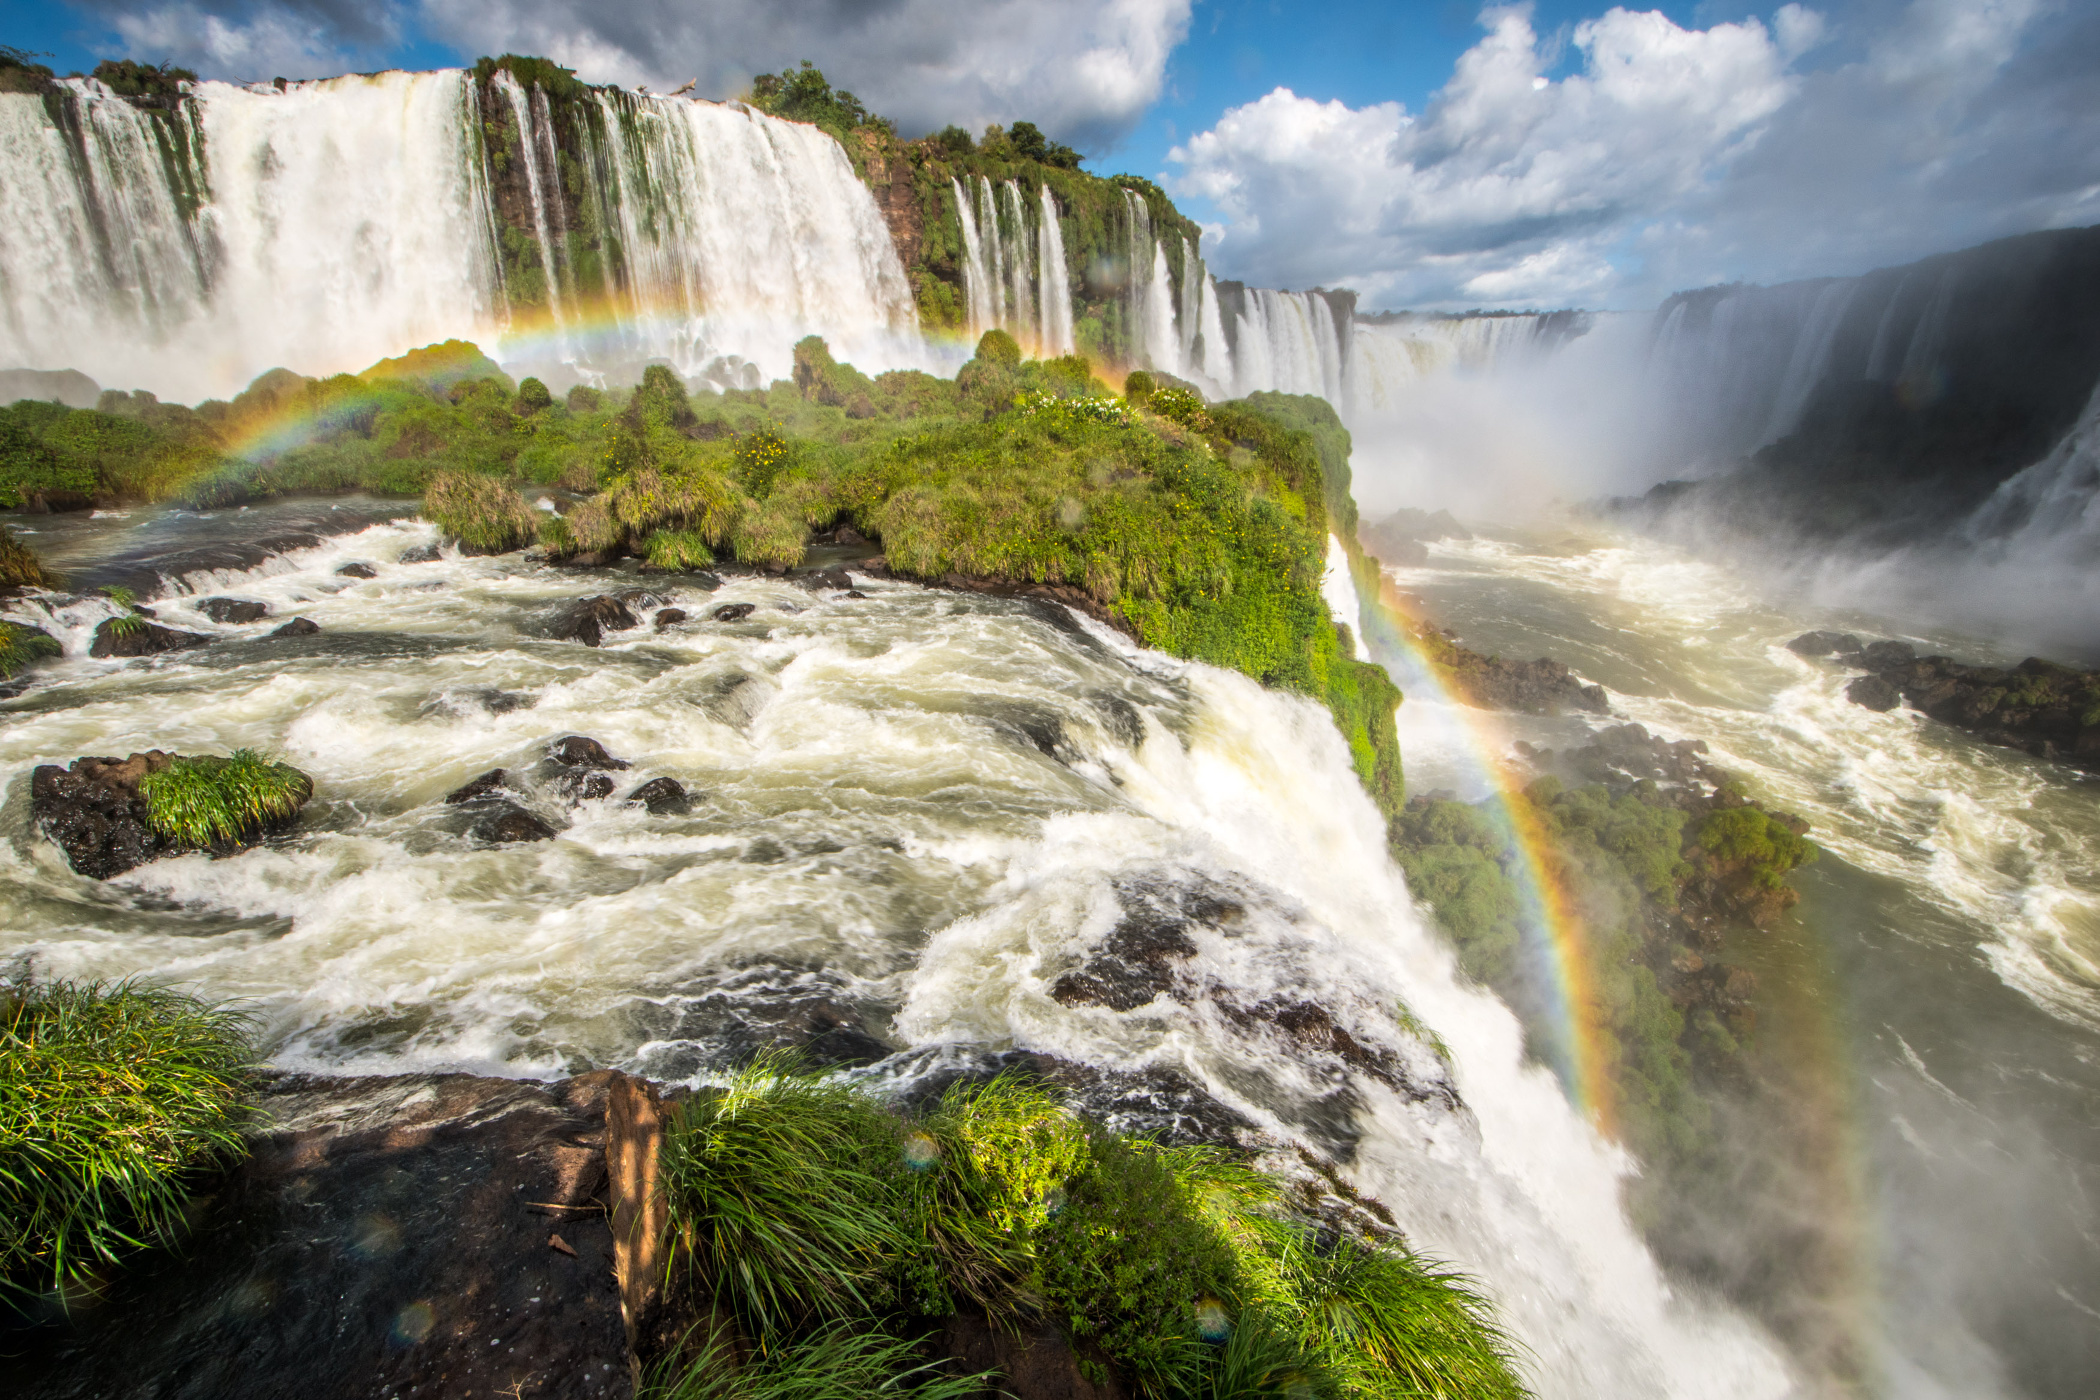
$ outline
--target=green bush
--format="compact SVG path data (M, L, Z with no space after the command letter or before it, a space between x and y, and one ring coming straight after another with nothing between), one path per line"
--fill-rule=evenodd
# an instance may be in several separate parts
M38 629L0 621L0 680L11 678L38 660L62 654L62 649L56 640Z
M252 1059L249 1022L240 1014L171 991L134 984L49 982L0 991L0 1284L22 1293L67 1292L92 1282L130 1250L178 1238L198 1174L243 1153L243 1072Z
M538 535L539 515L514 488L493 477L458 471L442 471L432 477L423 497L423 513L447 536L458 539L470 553L499 554L522 548Z
M177 757L165 767L145 774L138 789L147 807L149 825L185 846L202 849L223 843L245 841L269 825L292 818L312 793L311 779L290 765L269 762L250 750L238 749L230 757Z
M834 1323L806 1338L773 1348L739 1366L732 1341L719 1330L704 1338L690 1362L674 1357L642 1390L643 1400L889 1400L975 1400L993 1378L989 1375L957 1376L948 1374L940 1363L926 1361L915 1343L855 1324Z
M21 543L5 525L0 525L0 586L52 588L56 586L55 581L32 550Z

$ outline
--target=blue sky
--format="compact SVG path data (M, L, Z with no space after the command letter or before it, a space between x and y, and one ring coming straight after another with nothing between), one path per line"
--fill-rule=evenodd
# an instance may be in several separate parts
M909 132L1027 118L1090 154L1090 169L1155 177L1202 223L1213 268L1262 285L1355 287L1372 307L1644 306L1684 286L1850 273L2030 229L2100 221L2100 7L2091 0L1798 0L1785 4L1696 3L1618 10L1596 0L1540 0L1497 7L1443 0L1307 5L1261 0L446 0L69 0L10 17L7 42L52 53L61 72L114 55L173 61L213 77L256 79L449 64L500 51L548 54L593 80L733 96L754 74L810 58Z

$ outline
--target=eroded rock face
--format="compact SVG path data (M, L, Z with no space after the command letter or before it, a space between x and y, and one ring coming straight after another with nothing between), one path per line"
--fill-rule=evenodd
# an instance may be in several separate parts
M622 1400L634 1394L613 1268L613 1239L602 1212L604 1100L611 1074L602 1072L551 1085L457 1075L340 1079L281 1075L262 1085L253 1155L204 1197L197 1230L181 1249L141 1255L101 1304L12 1340L7 1393L21 1400L153 1396L160 1400L364 1400L377 1396L442 1400L522 1394L574 1400Z
M82 757L65 768L42 764L32 772L31 815L38 827L63 850L76 874L106 880L158 858L194 849L156 831L149 822L147 802L138 789L145 775L165 769L179 756L154 750L125 757ZM217 855L238 853L272 831L286 829L297 817L259 826L241 839L211 847ZM308 778L300 806L311 797L312 785Z
M141 618L122 619L110 618L97 625L90 651L92 657L104 659L137 657L190 649L207 645L213 640L210 636L167 628Z
M1905 704L1937 721L1965 730L1981 741L2012 748L2090 772L2100 772L2100 671L2081 671L2031 656L2011 669L1967 665L1939 655L1918 657L1912 645L1888 639L1861 646L1857 638L1842 634L1809 633L1787 645L1803 655L1828 656L1839 664L1868 672L1847 684L1846 698L1871 710L1886 712ZM1848 644L1825 647L1826 640Z
M575 640L592 647L600 646L606 633L631 629L639 624L634 615L620 599L606 594L584 599L573 605L556 620L551 633L555 639Z

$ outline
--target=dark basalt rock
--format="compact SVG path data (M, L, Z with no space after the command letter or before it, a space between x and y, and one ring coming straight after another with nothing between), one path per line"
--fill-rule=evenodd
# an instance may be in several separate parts
M368 1400L372 1397L544 1396L561 1400L628 1400L634 1391L614 1269L613 1236L602 1209L607 1071L550 1085L459 1075L377 1078L267 1077L260 1087L252 1156L217 1182L200 1183L195 1231L177 1248L138 1255L96 1304L10 1339L7 1393L18 1400L154 1396L161 1400Z
M572 802L599 800L611 795L616 785L606 773L583 770L570 770L557 775L554 781L556 788Z
M1879 676L1869 675L1857 678L1847 686L1846 695L1849 700L1873 711L1886 712L1894 709L1902 702L1902 695L1895 685Z
M1848 655L1860 652L1862 648L1860 640L1852 634L1818 630L1806 633L1787 643L1787 649L1803 657L1818 658L1835 654Z
M571 735L550 746L548 756L551 761L564 767L597 769L618 771L630 768L630 763L612 756L598 741L582 736Z
M1901 641L1885 640L1870 644L1859 652L1857 663L1869 671L1880 672L1906 666L1916 659L1915 649Z
M1609 713L1608 693L1599 685L1583 685L1564 664L1545 657L1526 662L1487 657L1466 650L1466 663L1457 668L1468 700L1478 707L1552 716L1569 710L1602 715Z
M853 584L849 574L843 565L833 565L827 568L816 570L797 576L794 581L800 586L811 591L836 590L841 591L852 591Z
M628 795L626 802L643 806L654 816L687 815L694 797L679 783L670 777L659 777L639 786Z
M506 788L506 770L499 768L482 774L448 794L444 799L445 804L456 805L488 797Z
M322 631L319 625L301 615L281 625L266 635L272 638L308 636L317 634Z
M259 601L221 597L205 599L197 605L197 609L213 621L222 624L243 624L258 621L268 615L268 606Z
M573 605L556 620L550 635L559 640L575 640L593 648L601 645L604 635L609 632L632 629L638 625L637 619L624 603L609 594L584 599Z
M377 571L372 565L361 562L349 562L334 570L336 576L354 579L367 580L377 578Z
M724 604L714 609L711 615L714 621L724 623L741 621L751 616L755 610L755 605L748 603Z
M684 610L676 608L665 608L658 611L654 619L654 626L659 631L687 620L687 614Z
M557 833L553 828L515 803L504 801L495 804L490 811L473 825L468 834L474 839L491 844L532 842L553 838Z
M398 562L405 564L414 564L439 561L443 558L441 548L433 543L406 548L398 557Z
M201 647L212 643L212 636L167 628L142 619L133 619L135 626L121 626L125 619L110 618L98 625L90 651L92 657L101 659L146 656Z
M95 879L108 879L156 859L194 849L153 829L139 784L147 774L165 769L179 756L156 750L124 757L82 757L65 768L41 764L31 774L31 816L36 825L63 850L76 873ZM211 846L214 855L230 855L248 848L264 835L291 827L297 816L257 826L241 839ZM312 796L310 778L301 805Z

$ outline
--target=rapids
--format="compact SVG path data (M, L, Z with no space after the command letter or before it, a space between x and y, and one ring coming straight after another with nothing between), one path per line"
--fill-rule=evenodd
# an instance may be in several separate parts
M1396 585L1481 652L1558 658L1611 690L1614 712L1671 738L1699 737L1765 801L1808 817L1824 856L1792 877L1804 899L1769 935L1730 946L1772 994L1759 1049L1788 1102L1774 1117L1744 1125L1733 1141L1749 1145L1722 1208L1703 1217L1701 1248L1738 1265L1737 1282L1774 1315L1813 1309L1865 1355L1868 1393L1908 1397L2086 1396L2100 1365L2100 1219L2093 1200L2100 1134L2100 810L2094 778L1982 743L1903 708L1880 715L1845 700L1846 671L1791 654L1783 643L1813 627L1904 638L1924 652L2010 665L1987 638L1917 630L1900 620L1762 597L1730 568L1657 543L1578 527L1539 537L1503 532L1432 545L1427 567L1388 570ZM1414 696L1399 713L1412 793L1444 787L1472 800L1486 792L1467 740L1484 718ZM1580 744L1581 721L1493 716L1489 743ZM1849 1278L1814 1278L1789 1254L1811 1237L1849 1260Z
M453 1068L542 1077L613 1064L673 1079L704 1075L812 1005L844 1009L881 1037L889 1057L863 1073L890 1085L1017 1048L1116 1072L1177 1071L1264 1130L1322 1153L1389 1204L1417 1243L1479 1277L1520 1339L1542 1396L1781 1396L1788 1369L1754 1325L1667 1285L1617 1204L1626 1162L1569 1109L1550 1074L1524 1061L1518 1024L1494 999L1461 983L1385 852L1383 827L1324 711L1235 675L1142 652L1046 606L864 580L864 600L745 575L713 591L643 579L695 620L616 634L601 651L543 638L549 613L608 581L507 558L398 563L429 527L390 520L246 570L195 574L155 605L165 623L219 634L215 647L139 663L97 663L82 654L106 601L61 602L41 615L65 632L68 656L0 706L0 963L46 976L163 976L253 1007L277 1065L347 1072ZM319 790L295 834L229 860L183 856L102 885L76 877L27 824L27 774L35 763L149 747L223 752L247 744L313 773ZM461 835L442 795L497 765L529 777L547 741L584 732L633 763L619 789L667 774L703 795L689 817L654 817L611 798L570 807L542 788L527 799L564 831L546 844L480 848ZM1190 925L1210 994L1119 1009L1061 1003L1050 990L1135 911L1205 901L1238 911ZM1234 1008L1310 1001L1405 1071L1401 1082L1322 1061ZM268 601L270 622L220 628L191 605L219 592ZM325 630L290 642L259 635L294 612ZM756 605L743 622L708 620L725 601ZM333 573L351 560L376 566L367 582Z

